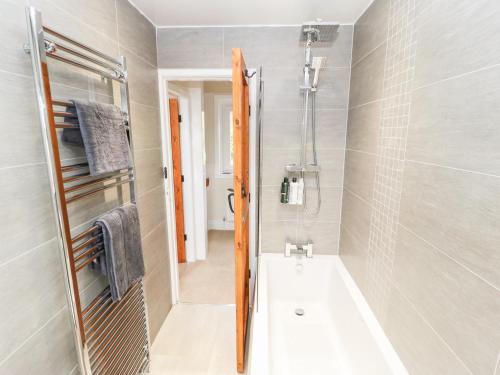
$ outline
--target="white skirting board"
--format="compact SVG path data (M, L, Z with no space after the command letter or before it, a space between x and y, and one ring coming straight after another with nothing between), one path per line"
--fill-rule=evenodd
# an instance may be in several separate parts
M221 220L208 220L208 230L234 230L234 222L232 222Z

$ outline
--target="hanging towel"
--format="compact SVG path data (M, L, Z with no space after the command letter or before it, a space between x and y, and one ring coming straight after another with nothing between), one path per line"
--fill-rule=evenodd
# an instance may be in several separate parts
M137 209L134 204L129 204L123 207L115 209L108 213L102 216L96 221L96 225L100 226L103 232L104 254L100 261L101 266L105 265L105 272L109 281L112 299L116 301L121 299L133 283L135 281L144 276L144 263L142 253L142 248L140 238L140 230L139 219Z
M77 129L64 129L63 132L62 140L70 144L79 145L84 145L86 154L88 161L90 173L93 176L125 169L131 168L132 164L129 145L125 127L125 122L121 111L116 105L92 102L84 100L72 100L75 106L73 110L76 111L82 143L76 133Z
M71 128L64 128L62 134L62 141L67 144L77 146L84 147L83 139L81 132L79 128L73 129ZM71 114L74 116L68 116L64 118L64 123L72 125L76 127L79 127L79 124L77 116L76 107L73 105L66 107L66 112Z
M137 208L135 204L129 204L117 209L120 214L122 222L124 237L126 261L127 266L128 278L130 284L144 276L145 271L142 250L140 231L139 217Z

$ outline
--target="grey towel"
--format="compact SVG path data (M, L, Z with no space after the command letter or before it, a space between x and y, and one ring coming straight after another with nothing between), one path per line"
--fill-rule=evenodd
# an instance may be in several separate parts
M62 138L65 142L76 145L84 145L89 165L90 174L94 176L132 167L131 155L123 117L121 110L115 105L92 102L84 100L73 100L80 128L82 143L76 133L79 130L71 129L64 129Z
M68 144L77 146L84 147L84 143L80 129L64 128L62 134L62 141ZM75 117L64 117L64 123L73 125L77 128L79 126L76 109L75 105L66 107L66 112L74 114Z
M102 228L104 247L104 255L101 260L101 266L105 265L106 273L110 286L111 293L113 300L120 300L127 291L134 281L144 276L144 266L140 236L140 230L139 219L137 209L134 204L129 204L123 207L115 209L99 218L95 223Z

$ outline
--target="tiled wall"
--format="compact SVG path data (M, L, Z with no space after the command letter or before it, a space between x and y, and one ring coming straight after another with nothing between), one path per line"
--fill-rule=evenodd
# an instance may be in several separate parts
M262 250L268 252L283 252L286 239L294 241L314 241L316 253L338 253L339 225L340 221L344 158L352 40L352 26L340 26L332 44L316 45L313 50L313 56L327 56L327 68L321 71L319 89L317 93L317 133L318 161L322 168L321 177L322 207L317 216L292 206L282 206L279 201L280 184L285 174L284 165L299 162L300 154L300 129L299 125L301 100L299 89L304 59L304 46L299 41L300 27L171 28L158 30L158 64L160 68L231 68L231 48L242 47L248 68L263 66L264 91L262 185ZM312 211L316 204L315 190L312 186L308 197Z
M2 239L0 249L0 374L68 374L77 372L75 348L68 309L60 255L55 238L55 223L51 203L45 158L35 97L30 58L23 50L26 36L25 5L33 5L42 10L44 22L57 30L113 55L125 54L129 63L131 111L138 182L138 201L146 266L146 288L152 337L154 337L170 307L168 257L161 169L160 131L156 65L156 41L155 28L124 0L92 0L88 1L66 0L32 0L26 1L0 0L0 13L4 15L0 29L0 38L3 48L0 64L0 127L2 135L0 141L0 233ZM76 97L111 102L111 91L109 85L96 78L50 60L53 96L67 98ZM76 229L117 204L120 199L127 199L127 192L121 197L109 191L71 207L72 224ZM86 270L79 277L84 302L102 287L102 280ZM83 155L80 149L63 147L62 155L66 161L79 159Z
M460 374L498 375L500 342L500 203L500 127L500 76L498 44L500 4L494 1L376 0L355 24L340 247L341 257L365 295L386 332L411 374L425 375Z

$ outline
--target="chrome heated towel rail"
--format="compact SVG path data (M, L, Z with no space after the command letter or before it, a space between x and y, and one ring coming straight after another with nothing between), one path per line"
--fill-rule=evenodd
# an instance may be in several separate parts
M125 57L114 58L43 25L41 13L33 7L28 7L27 14L29 45L24 46L31 56L34 73L35 89L47 160L53 205L58 226L58 238L65 264L65 270L81 373L86 375L101 374L133 375L146 371L149 365L149 349L150 343L143 280L136 282L119 302L112 301L108 285L87 306L82 306L78 275L103 253L102 234L98 227L90 226L73 236L69 205L113 188L119 190L128 185L131 203L136 201L135 168L96 177L90 175L87 162L62 163L58 129L78 128L76 116L67 110L73 103L66 99L56 99L52 98L48 64L49 59L57 60L74 68L90 72L110 81L117 94L121 109L127 122L127 133L132 150L132 135L130 129L127 71Z

